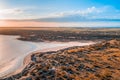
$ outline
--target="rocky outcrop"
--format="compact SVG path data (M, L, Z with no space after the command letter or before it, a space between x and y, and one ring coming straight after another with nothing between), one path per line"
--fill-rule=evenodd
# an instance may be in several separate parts
M120 41L116 40L112 40L110 41L104 41L100 43L93 45L81 47L74 47L68 48L54 52L38 53L33 54L31 57L31 61L21 73L20 73L4 79L3 80L41 80L120 80L120 45Z

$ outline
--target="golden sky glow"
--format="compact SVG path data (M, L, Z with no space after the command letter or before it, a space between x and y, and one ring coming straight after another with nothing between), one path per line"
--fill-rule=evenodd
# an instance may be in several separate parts
M69 3L68 0L31 0L0 0L0 27L120 27L120 7L119 2L120 1L116 2L113 0L108 1L110 2L103 0L91 0L93 1L87 0L79 0L73 1L75 0L69 0ZM106 3L108 4L105 4Z
M0 21L0 27L58 27L57 23L53 22L40 22L28 21L22 22L24 21Z

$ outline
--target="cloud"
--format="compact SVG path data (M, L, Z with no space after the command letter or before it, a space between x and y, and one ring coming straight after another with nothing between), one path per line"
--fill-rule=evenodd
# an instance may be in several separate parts
M89 18L95 18L93 19L98 18L112 18L110 19L115 18L119 18L120 20L120 15L119 17L120 13L120 10L118 10L112 6L111 6L105 5L107 6L97 7L93 6L91 7L85 8L87 9L79 10L65 11L63 12L53 13L50 15L46 17L42 17L45 18L60 18L70 16L68 17L73 16L71 17L75 16L76 17L77 16L79 18L78 16Z
M0 9L0 19L28 19L32 17L30 16L32 16L30 12L34 10L36 8L32 7L20 7L16 8L6 8ZM1 18L1 16L2 16L2 17Z
M0 11L0 14L9 15L7 18L11 18L15 17L15 19L6 21L7 24L1 25L4 26L24 26L41 27L104 27L104 26L108 27L112 26L110 27L115 27L120 26L120 20L119 18L113 18L113 15L116 15L116 17L118 17L118 15L115 14L119 14L120 15L119 13L120 11L110 7L105 6L105 7L98 8L94 6L91 7L87 8L88 9L81 10L65 11L66 12L54 13L49 15L45 17L42 17L38 18L40 16L36 15L32 15L34 14L29 15L30 13L28 12L32 11L31 8L19 8L5 9ZM37 18L33 19L28 18L32 16L34 17L38 17ZM22 19L20 20L16 19L16 17L21 17ZM114 13L114 14L112 13L113 11ZM106 16L108 17L105 17Z
M2 26L9 27L120 27L120 23L118 22L41 22L27 21L7 21L3 23L8 23L6 24L0 24L0 27L4 27Z
M17 8L12 8L14 9L4 9L0 10L0 14L6 15L9 14L9 15L12 14L19 14L25 12L21 9Z
M79 22L83 21L81 22L88 21L120 21L120 19L115 19L109 18L112 16L108 17L106 17L106 19L104 14L109 14L105 12L108 12L109 10L108 11L109 7L108 6L100 7L102 8L97 8L93 6L92 7L82 10L73 11L69 11L57 13L55 13L49 16L41 18L35 19L31 19L31 21L47 22ZM115 11L115 9L112 10Z
M3 19L13 19L17 21L17 20L21 19L23 21L35 21L39 22L37 21L41 22L39 21L44 22L72 22L87 21L113 21L113 19L116 21L120 21L120 18L118 17L120 14L119 15L120 10L116 10L116 9L110 6L97 7L93 6L91 7L89 7L85 9L79 10L65 11L56 13L52 12L54 13L49 13L44 15L38 14L41 13L39 9L35 7L22 7L18 8L4 9L0 10L0 15L4 16ZM1 16L0 17L2 20Z
M91 6L93 7L90 7L86 9L82 10L78 10L68 11L57 13L52 14L56 17L61 17L71 15L75 15L86 16L90 14L95 13L93 14L102 13L105 9L105 8L104 6L101 10L101 8L96 8L95 6ZM103 8L104 8L104 9L103 10Z
M0 19L9 19L13 18L14 19L18 16L19 18L19 16L24 14L25 12L25 10L18 8L14 8L10 9L1 9L0 12L0 17L1 15Z

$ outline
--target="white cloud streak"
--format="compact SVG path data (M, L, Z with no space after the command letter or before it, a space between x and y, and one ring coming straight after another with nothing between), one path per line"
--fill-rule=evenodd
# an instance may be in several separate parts
M6 15L15 14L19 14L24 12L24 11L18 8L15 8L11 9L2 9L0 10L0 14Z
M87 9L74 11L68 11L52 14L57 17L61 17L69 15L75 15L86 16L93 13L95 14L104 12L106 9L106 7L98 8L97 8L94 6L88 8Z
M105 12L107 12L111 10L111 7L109 6L105 6L97 8L98 7L93 6L88 8L87 8L83 10L77 10L69 11L65 11L56 13L52 12L54 13L46 13L49 15L41 15L36 13L37 12L40 13L40 9L39 11L38 6L37 8L35 7L30 7L24 8L26 7L15 8L1 9L0 10L0 19L30 19L34 18L32 19L39 18L56 18L70 16L72 15L73 16L79 15L80 16L92 18L96 18L100 17L98 18L102 17L100 15L105 13L106 14ZM112 7L112 11L115 12L120 12L120 11L113 8ZM107 16L110 17L112 16L104 15L103 17ZM35 12L34 11L35 9L37 11ZM117 16L113 15L116 17L119 17ZM35 15L36 14L38 15Z

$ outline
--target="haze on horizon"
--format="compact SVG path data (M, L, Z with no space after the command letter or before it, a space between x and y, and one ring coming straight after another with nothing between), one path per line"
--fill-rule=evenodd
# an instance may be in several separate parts
M0 0L0 27L120 27L120 4L119 6L120 0L81 0Z

